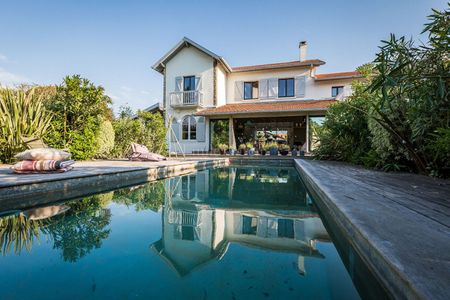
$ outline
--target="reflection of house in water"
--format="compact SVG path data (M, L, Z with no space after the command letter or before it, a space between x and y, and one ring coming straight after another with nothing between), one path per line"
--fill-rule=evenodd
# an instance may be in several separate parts
M215 258L219 259L226 253L229 243L237 243L252 247L281 252L289 252L298 254L298 269L301 274L305 273L304 256L323 258L322 254L315 248L316 240L329 240L328 235L298 176L290 173L296 170L229 168L203 171L195 174L173 179L167 181L166 201L162 215L163 227L162 239L154 243L151 247L157 252L182 276Z

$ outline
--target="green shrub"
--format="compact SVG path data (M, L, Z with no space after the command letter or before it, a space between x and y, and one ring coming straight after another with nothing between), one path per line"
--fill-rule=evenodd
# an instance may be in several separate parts
M143 127L142 123L138 120L135 120L129 117L125 117L114 120L112 124L115 132L115 144L111 154L114 157L122 158L128 156L130 151L130 147L131 143L138 143L142 137Z
M145 145L152 152L158 153L163 155L167 155L167 145L166 138L167 130L165 126L163 117L159 113L139 112L134 120L131 116L130 109L126 107L125 108L121 108L120 117L113 121L113 126L115 133L115 145L111 155L114 157L127 157L130 153L130 147L131 143L137 143Z
M50 131L45 137L45 141L51 146L57 148L69 148L74 159L90 159L94 157L98 149L98 135L102 120L108 119L112 118L111 110L108 106L111 102L110 98L104 94L104 89L100 86L96 86L87 79L85 79L78 75L64 77L63 83L56 87L55 95L48 100L46 104L47 108L54 113L54 117Z
M114 147L115 139L115 134L114 129L112 123L108 120L104 120L100 125L99 132L97 138L97 143L98 147L96 155L96 157L101 158L108 158L110 154Z
M152 152L158 153L166 156L168 149L166 138L167 130L165 126L163 117L158 113L153 113L142 111L138 111L138 119L142 122L143 128L143 133L141 139L138 141L142 144L146 145L148 149Z

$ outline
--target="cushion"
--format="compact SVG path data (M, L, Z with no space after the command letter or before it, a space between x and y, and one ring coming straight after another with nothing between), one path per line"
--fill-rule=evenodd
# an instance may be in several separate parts
M132 147L133 152L140 153L149 153L149 152L148 148L144 145L139 144L135 143L134 144L133 142Z
M32 149L21 152L15 155L15 158L21 161L22 160L66 160L70 158L71 154L67 152L61 150L50 148L35 148L37 149Z

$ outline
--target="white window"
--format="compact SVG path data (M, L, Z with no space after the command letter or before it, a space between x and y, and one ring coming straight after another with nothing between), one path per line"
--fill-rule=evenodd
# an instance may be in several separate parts
M194 117L192 116L187 116L183 119L182 126L182 139L185 140L196 140L197 138L197 123Z

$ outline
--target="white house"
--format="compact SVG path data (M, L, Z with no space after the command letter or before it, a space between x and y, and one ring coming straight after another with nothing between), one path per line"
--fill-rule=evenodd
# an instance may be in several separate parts
M362 77L356 71L336 73L317 74L317 68L326 63L320 59L306 59L307 42L299 42L299 60L250 66L231 67L223 58L185 37L166 54L154 64L152 68L164 76L163 91L163 106L167 122L172 124L173 134L169 135L169 146L171 151L190 153L198 151L210 151L212 147L211 136L216 120L227 120L229 125L229 145L234 148L241 143L254 142L257 136L264 136L292 146L304 146L309 151L310 139L309 122L316 117L321 117L331 104L351 94L351 81ZM177 139L182 147L177 146Z

